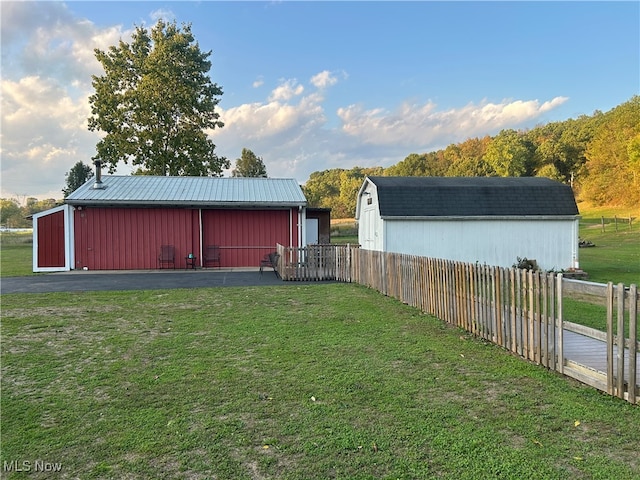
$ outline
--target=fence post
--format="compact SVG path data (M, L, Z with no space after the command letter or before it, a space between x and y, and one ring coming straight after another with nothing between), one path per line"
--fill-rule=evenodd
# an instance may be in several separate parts
M496 330L496 342L499 346L503 347L503 336L502 313L502 298L501 291L502 285L501 278L502 268L498 267L494 269L495 284L494 293L494 311Z
M515 272L513 267L509 271L510 295L510 311L511 333L511 352L517 352L517 344L516 309L516 301L515 278Z
M534 330L537 325L537 333L535 338L537 354L537 363L542 365L542 328L541 303L541 274L538 270L534 272L535 296L535 301L534 305L535 313Z
M548 342L549 338L548 317L548 275L542 273L541 277L542 301L542 306L539 327L541 331L541 349L540 356L542 365L549 368L549 346Z
M549 331L549 368L557 371L556 356L556 301L555 297L556 287L555 283L557 278L551 273L548 274L549 294L549 315L546 320L547 327Z
M620 283L617 286L617 345L617 382L616 380L617 396L620 398L624 398L624 357L625 345L624 322L624 303L625 291L624 284Z
M607 391L610 395L614 395L614 385L613 378L614 374L613 361L613 286L612 282L608 282L606 292L607 323L607 339L606 343L607 363Z
M516 333L517 353L522 356L526 356L523 348L524 342L524 335L525 325L523 319L523 311L522 286L522 272L518 269L514 269L516 284L515 283L516 293L515 303L516 305L516 319L517 323L520 327L518 332Z
M636 401L636 382L637 346L637 307L638 299L637 285L633 283L630 287L629 296L629 339L630 343L629 350L629 372L628 395L628 401L635 405Z
M534 278L533 271L529 269L528 274L529 305L528 320L528 326L529 324L528 332L529 336L528 340L529 348L529 354L528 358L533 361L535 361L535 316L534 301L535 297Z
M564 374L564 362L563 339L564 335L563 304L563 274L559 273L557 276L557 328L558 335L557 346L557 363L558 367L557 369L559 373Z

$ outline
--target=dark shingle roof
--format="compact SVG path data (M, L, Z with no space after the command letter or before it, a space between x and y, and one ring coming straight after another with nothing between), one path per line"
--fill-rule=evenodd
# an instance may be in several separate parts
M484 216L569 216L578 215L578 210L573 193L570 187L559 182L540 177L376 177L367 177L377 188L380 213L382 217Z

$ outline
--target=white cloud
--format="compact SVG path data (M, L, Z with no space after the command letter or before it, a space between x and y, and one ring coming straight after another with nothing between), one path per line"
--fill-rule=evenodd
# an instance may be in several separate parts
M3 78L17 78L22 75L34 75L57 78L61 83L89 87L92 74L100 73L100 66L94 55L94 48L106 49L110 45L116 44L121 38L125 40L130 36L131 31L123 31L118 25L101 30L96 28L94 24L86 20L73 18L64 4L55 2L39 2L36 9L31 2L10 2L2 5ZM20 22L27 22L26 27Z
M291 79L284 81L277 87L272 91L269 100L272 101L287 101L293 98L293 97L301 95L304 91L304 87L300 84L294 79Z
M325 70L325 71L319 73L315 75L311 78L311 84L317 88L322 89L337 84L338 79L334 76L329 71Z
M151 12L150 17L156 24L158 20L162 20L165 22L172 22L176 21L176 15L170 10L163 9L159 9Z
M356 105L338 109L337 114L343 122L342 128L344 132L368 144L381 145L389 145L393 144L411 146L427 149L436 145L448 144L460 141L471 136L478 136L496 132L504 128L515 128L566 102L567 97L558 97L542 104L537 100L525 101L505 101L497 103L482 102L478 104L470 103L462 108L438 111L435 103L416 104L404 103L394 112L378 109L365 110Z

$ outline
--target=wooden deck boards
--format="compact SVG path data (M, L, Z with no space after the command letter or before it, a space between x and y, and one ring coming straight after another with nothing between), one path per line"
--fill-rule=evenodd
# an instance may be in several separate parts
M565 329L564 333L563 352L565 358L605 374L607 370L607 364L606 343L600 340L594 339ZM640 385L640 357L638 357L636 363L636 379ZM629 351L625 348L625 376L628 374ZM614 372L617 368L617 347L614 345Z

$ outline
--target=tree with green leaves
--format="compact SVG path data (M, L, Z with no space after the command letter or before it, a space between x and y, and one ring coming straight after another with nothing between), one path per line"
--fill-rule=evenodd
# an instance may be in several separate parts
M267 177L267 173L265 165L262 158L257 156L250 150L244 147L241 154L241 158L236 159L235 169L232 170L232 177Z
M588 175L584 178L582 186L582 195L596 205L622 205L631 206L640 204L640 96L635 96L629 101L606 113L606 121L601 123L588 145L585 153L587 160L585 167Z
M91 166L85 164L81 161L79 161L65 174L66 182L66 186L62 190L65 199L73 192L88 180L94 176Z
M454 144L450 145L444 150L443 154L446 160L447 168L445 176L489 176L493 175L493 168L484 160L484 156L491 139L488 135L482 138L471 138L459 144Z
M24 216L21 213L21 209L19 204L15 200L2 198L0 201L0 226L10 228L16 228L22 226L21 221Z
M105 51L95 50L96 57L104 69L104 75L91 77L95 93L90 96L91 116L88 120L89 131L104 131L105 135L97 144L94 160L100 160L113 174L119 162L130 163L139 167L137 172L158 175L221 176L222 170L229 167L229 161L215 153L215 146L207 135L206 130L224 127L216 110L222 90L208 75L212 63L208 59L212 52L202 52L192 33L190 24L183 24L181 30L175 23L166 23L161 20L149 31L142 27L137 27L129 44L122 41Z
M531 167L533 163L533 154L532 147L523 134L512 129L502 130L497 136L492 138L486 149L484 160L492 169L495 175L503 177L519 177L531 174Z
M302 188L309 206L314 207L321 207L332 208L337 205L340 193L340 175L343 169L329 169L327 170L313 172Z
M431 152L420 154L412 153L399 163L385 169L384 176L440 176L444 174L447 168L443 166L443 156L436 152Z
M27 197L25 206L22 209L23 214L26 216L32 215L55 207L60 205L62 203L54 198L44 199L40 200L34 197Z
M331 214L333 218L349 218L354 217L358 191L366 176L381 176L386 173L383 167L362 168L357 166L349 170L337 168L312 173L303 187L303 191L307 199L309 206L331 208Z

